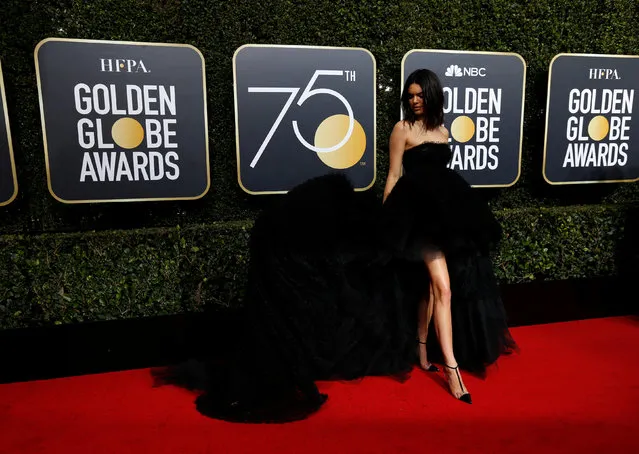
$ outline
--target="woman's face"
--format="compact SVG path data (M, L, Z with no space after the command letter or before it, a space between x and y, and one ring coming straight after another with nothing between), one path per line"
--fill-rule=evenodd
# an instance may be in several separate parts
M416 116L420 116L424 114L424 95L422 89L419 85L414 83L408 87L408 99L409 105L411 109Z

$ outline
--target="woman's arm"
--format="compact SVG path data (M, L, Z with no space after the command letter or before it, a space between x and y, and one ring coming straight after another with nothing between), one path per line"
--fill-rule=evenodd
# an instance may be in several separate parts
M389 170L385 187L383 200L384 202L401 176L402 160L407 137L407 130L404 122L400 120L394 127L391 134L389 142Z

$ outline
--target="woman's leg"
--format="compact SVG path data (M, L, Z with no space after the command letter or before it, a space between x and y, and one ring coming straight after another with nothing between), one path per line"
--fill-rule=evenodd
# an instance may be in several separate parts
M454 396L459 399L466 394L464 401L470 401L470 397L464 385L458 370L456 361L453 350L453 341L451 307L451 295L450 284L447 265L444 254L441 252L430 251L425 253L424 260L429 272L431 279L431 285L433 290L434 308L433 312L435 328L440 344L445 363L445 369L451 391Z
M420 365L423 369L428 370L433 366L428 360L427 355L426 343L428 335L428 332L433 313L434 301L433 289L432 284L429 287L429 291L421 301L418 306L418 337L419 357Z

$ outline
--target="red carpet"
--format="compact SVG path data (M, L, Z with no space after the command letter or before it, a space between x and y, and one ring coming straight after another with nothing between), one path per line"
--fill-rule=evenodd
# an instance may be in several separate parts
M448 453L639 453L639 364L636 357L639 344L639 319L631 316L516 328L512 331L521 348L521 354L501 359L485 381L466 374L466 383L473 396L473 406L455 401L443 387L443 379L415 370L410 380L402 384L383 378L368 378L355 383L323 383L321 388L329 394L329 401L323 409L308 420L284 425L240 425L211 420L196 413L190 393L172 387L152 388L147 369L52 380L0 385L0 453L278 453Z

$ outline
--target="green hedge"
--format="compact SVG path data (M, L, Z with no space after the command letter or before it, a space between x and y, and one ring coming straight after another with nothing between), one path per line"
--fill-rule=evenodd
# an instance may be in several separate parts
M535 280L553 280L574 279L614 275L626 271L619 268L625 266L629 256L637 251L636 227L633 222L637 207L614 205L610 206L583 206L504 210L498 213L505 232L505 236L495 261L496 274L502 282L512 283L527 282Z
M35 236L0 236L0 260L9 266L0 268L0 329L87 321L132 318L203 310L204 305L240 306L246 281L248 240L252 222L228 222L182 228L97 232L78 234L46 234ZM560 279L614 275L620 272L621 259L637 253L637 239L632 236L635 227L626 235L628 220L639 211L639 206L613 206L500 210L497 214L504 228L505 237L495 258L495 270L501 283L518 283L541 279Z
M226 306L241 304L247 261L246 253L250 224L239 221L186 228L154 229L0 237L0 261L8 266L0 268L0 328L9 328L101 320L121 319L201 310L205 303Z
M387 171L387 142L393 123L398 120L401 58L413 48L434 48L518 52L527 60L527 70L522 179L512 188L485 190L496 209L526 207L631 202L639 200L637 184L609 184L554 188L543 181L541 175L548 64L556 53L564 52L639 54L639 11L634 0L573 0L569 2L554 0L416 0L396 2L384 0L351 1L321 0L310 2L287 0L238 1L176 0L79 0L26 2L22 0L4 0L0 6L0 48L16 155L20 192L17 200L0 211L0 233L13 233L141 228L252 219L266 199L245 194L237 185L232 74L232 55L239 46L248 43L354 46L368 48L376 58L379 85L392 88L377 92L379 171L374 191L381 193ZM48 37L188 43L200 48L205 58L211 159L212 188L205 198L196 202L176 202L67 206L52 199L47 190L33 52L37 42Z

